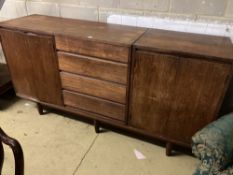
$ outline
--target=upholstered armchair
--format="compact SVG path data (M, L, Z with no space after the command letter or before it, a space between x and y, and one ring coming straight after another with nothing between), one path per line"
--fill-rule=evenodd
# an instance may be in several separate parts
M216 121L210 124L195 134L192 139L192 150L195 156L199 158L201 161L200 165L197 168L194 175L233 175L233 113L228 114L222 117Z

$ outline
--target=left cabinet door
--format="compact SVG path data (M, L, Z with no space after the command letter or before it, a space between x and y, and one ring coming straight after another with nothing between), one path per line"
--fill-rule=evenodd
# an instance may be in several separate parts
M58 105L62 105L61 86L56 53L54 43L54 36L41 35L16 31L5 29L0 29L1 39L2 44L7 63L9 67L15 89L18 96L29 99L53 104Z

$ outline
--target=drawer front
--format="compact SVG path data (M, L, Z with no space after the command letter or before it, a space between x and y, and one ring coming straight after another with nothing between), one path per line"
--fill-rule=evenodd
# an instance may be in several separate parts
M61 72L62 87L65 89L75 91L86 94L98 97L117 102L125 104L126 100L126 86L100 80L77 75L63 72Z
M62 52L58 52L59 62L59 69L64 71L92 77L110 81L118 83L125 84L127 83L127 65L125 64L108 61L103 60L79 55L70 54Z
M120 104L116 103L90 96L77 93L75 93L64 90L63 93L64 103L66 106L70 106L73 107L87 111L99 114L115 119L123 121L125 121L125 105Z
M66 51L80 54L90 56L107 59L110 60L127 63L129 58L130 49L126 47L123 47L106 44L93 41L77 39L69 37L61 36L56 36L55 38L56 42L56 46L58 50Z

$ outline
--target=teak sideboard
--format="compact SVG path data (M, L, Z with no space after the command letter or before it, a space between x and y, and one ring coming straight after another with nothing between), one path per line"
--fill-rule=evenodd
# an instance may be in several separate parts
M37 15L33 15L0 23L0 31L1 41L16 93L20 97L37 102L40 114L43 114L43 107L47 106L80 115L94 120L97 133L102 122L130 131L161 140L167 143L167 155L171 155L172 144L189 147L192 135L201 128L217 118L222 103L232 77L233 48L229 38L184 33L109 24Z

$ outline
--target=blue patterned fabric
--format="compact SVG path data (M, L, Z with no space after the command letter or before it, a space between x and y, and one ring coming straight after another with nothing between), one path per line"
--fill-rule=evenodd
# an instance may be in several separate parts
M222 117L216 121L210 124L203 129L196 133L192 138L192 150L195 156L199 158L201 161L200 165L197 168L194 175L233 175L233 113L228 114Z

